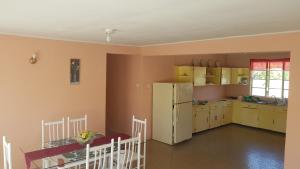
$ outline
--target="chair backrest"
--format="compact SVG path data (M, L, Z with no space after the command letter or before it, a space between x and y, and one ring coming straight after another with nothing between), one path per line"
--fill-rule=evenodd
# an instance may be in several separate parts
M147 119L141 120L134 117L136 116L133 116L132 123L132 137L137 137L139 133L141 134L142 138L141 138L143 146L142 145L143 163L142 165L143 169L147 168L146 167L146 144L147 138L146 140L147 134L146 135L147 127Z
M3 136L3 156L4 160L3 161L4 165L4 169L12 169L12 165L11 150L11 143L8 143L5 136Z
M122 169L135 168L140 169L141 163L140 165L141 153L141 134L139 133L137 137L132 138L124 140L121 140L119 137L118 140L117 155L117 159L116 168L118 169ZM133 161L136 161L136 164L134 163L136 166L133 166ZM134 156L136 155L137 157Z
M146 142L147 133L146 135L147 127L147 119L141 120L134 117L136 116L133 116L132 123L132 137L137 137L140 132L142 137L141 140L142 138L142 142Z
M82 131L86 131L87 129L87 115L86 115L82 118L72 119L71 120L69 116L67 119L67 128L68 132L67 134L68 138L75 137L79 135Z
M64 118L61 119L63 120L58 121L46 122L45 123L43 119L42 122L42 148L46 148L46 143L49 142L58 140L63 139L65 138L64 131L65 131L64 126ZM46 136L47 134L48 136L48 137Z
M114 148L114 138L113 140L112 138L111 143L93 147L90 147L89 143L86 147L86 159L81 161L70 163L69 163L62 167L58 167L58 169L73 169L77 168L84 169L82 168L88 169L92 168L93 169L97 168L98 169L113 169Z

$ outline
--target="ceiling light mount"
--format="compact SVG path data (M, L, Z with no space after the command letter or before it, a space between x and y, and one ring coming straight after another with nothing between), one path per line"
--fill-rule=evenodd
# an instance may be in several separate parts
M33 53L29 60L30 65L31 64L35 64L38 60L38 56L37 52L35 53Z
M106 40L107 42L111 42L111 35L117 31L116 29L112 29L109 28L105 29L106 36Z

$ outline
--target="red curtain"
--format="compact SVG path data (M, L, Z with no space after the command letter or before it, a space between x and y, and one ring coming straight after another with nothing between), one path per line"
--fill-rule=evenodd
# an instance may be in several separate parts
M268 64L268 60L264 59L251 59L250 62L250 69L253 70L259 70L264 71L262 70L267 70Z
M290 66L290 58L285 58L283 59L250 59L250 69L253 70L263 71L268 69L275 70L284 70L288 71Z

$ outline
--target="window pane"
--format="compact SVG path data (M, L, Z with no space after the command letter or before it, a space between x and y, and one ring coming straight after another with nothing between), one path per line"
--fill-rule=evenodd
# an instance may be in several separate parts
M265 96L265 89L257 88L252 88L252 95L259 96Z
M282 90L280 89L269 89L269 95L270 97L273 96L280 98L282 97Z
M261 80L265 80L266 78L266 71L252 71L252 79Z
M282 71L270 71L270 79L277 80L281 80L282 78Z
M266 84L266 81L264 80L253 80L252 82L252 86L255 87L261 88L265 88Z
M289 81L284 81L284 89L289 89Z
M270 88L274 88L281 89L282 87L282 80L270 80L269 82L269 86Z
M288 98L289 92L288 94L288 90L284 90L284 98Z
M284 71L284 80L289 80L289 71Z

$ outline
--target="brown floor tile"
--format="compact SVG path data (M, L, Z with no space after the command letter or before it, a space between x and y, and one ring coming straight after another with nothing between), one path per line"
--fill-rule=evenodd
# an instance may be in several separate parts
M193 139L173 146L161 143L157 141L151 140L147 142L147 169L283 169L285 135L278 133L252 128L232 124L203 132L197 134L193 136Z

